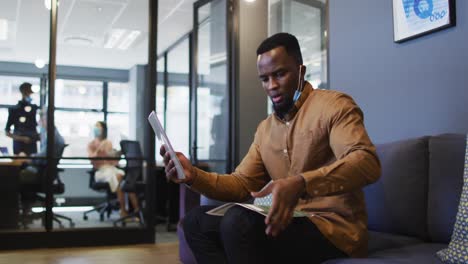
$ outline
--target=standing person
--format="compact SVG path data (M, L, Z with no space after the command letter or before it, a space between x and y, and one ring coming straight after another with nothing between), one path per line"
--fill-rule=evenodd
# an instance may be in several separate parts
M33 94L31 83L24 82L26 83L21 84L19 88L22 98L17 104L9 109L9 114L5 129L6 135L13 139L13 153L16 155L22 153L29 155L37 152L37 146L36 141L40 139L36 129L37 125L36 114L38 107L37 105L32 103L32 99L31 95ZM11 126L15 126L13 132L11 130Z
M118 162L117 160L90 160L95 170L95 180L98 182L107 182L112 192L116 192L120 207L120 213L121 217L127 216L128 212L125 207L125 198L124 193L119 186L125 174L123 170L117 168L116 166ZM94 138L88 145L87 150L89 158L100 157L116 157L111 141L107 139L107 126L105 122L97 121L93 130ZM135 193L128 193L129 200L133 208L136 212L140 210L139 206L138 199Z
M310 83L304 81L305 68L297 38L290 34L278 33L264 40L257 49L257 72L263 88L273 102L274 112L260 123L249 151L233 173L225 175L207 172L194 167L183 154L177 153L187 178L178 181L174 165L163 145L160 151L166 165L166 175L175 182L184 183L210 198L225 201L242 202L252 197L258 198L272 194L272 205L267 217L239 206L232 207L222 217L205 214L214 207L206 206L196 208L185 217L183 226L186 240L199 263L321 263L329 259L347 257L361 257L367 255L367 215L362 187L376 181L380 175L380 165L375 149L368 136L364 124L362 111L350 96L336 91L314 89ZM307 213L309 217L292 218L294 209Z

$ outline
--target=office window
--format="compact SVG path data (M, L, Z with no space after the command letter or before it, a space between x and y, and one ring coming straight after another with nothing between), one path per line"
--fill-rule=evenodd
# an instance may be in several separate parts
M327 49L326 14L326 0L283 0L279 1L269 0L270 7L269 22L269 36L279 32L287 32L295 35L298 39L301 49L304 64L307 68L305 78L308 81L316 88L328 88L327 71Z
M8 76L0 75L0 105L15 105L21 98L21 94L19 90L19 86L24 82L28 82L32 84L34 93L32 95L33 103L40 105L40 79L36 78L16 76Z
M129 88L128 83L109 82L108 85L108 95L107 110L110 112L123 112L128 113L129 111Z
M165 66L165 56L161 56L157 61L157 74L158 76L157 80L156 93L156 112L159 119L164 127L165 121L165 92L164 78ZM155 152L156 164L162 166L163 164L163 158L159 155L159 151L162 144L156 139L155 146Z
M108 138L112 141L114 148L119 149L121 140L129 138L130 128L129 112L130 108L129 103L129 87L128 83L109 82L108 85L107 108L107 116L108 134Z
M166 131L173 144L174 149L183 153L188 157L190 156L189 147L189 112L190 108L189 97L190 90L189 85L189 39L187 38L167 52L168 83L167 94L166 125Z
M112 142L114 149L120 149L120 141L122 140L129 139L129 134L130 130L129 123L130 122L128 113L108 113L107 117L108 135L108 139Z
M6 108L0 108L0 123L2 131L0 137L0 147L7 147L10 155L13 151L13 142L11 138L7 137L3 131L8 117L8 109ZM1 156L1 152L0 154Z
M312 84L313 88L320 88L324 89L329 87L327 76L328 63L327 58L327 39L326 16L326 0L269 0L269 36L281 32L287 32L296 36L301 47L301 51L303 58L303 63L306 67L305 79ZM272 113L272 103L268 98L268 113Z
M102 113L79 111L71 111L55 110L55 120L56 128L63 137L68 146L65 150L63 156L68 157L87 157L87 145L93 137L93 128L96 122L104 120L104 114ZM66 163L82 163L82 160L67 160Z
M198 12L198 25L197 32L198 36L197 51L198 52L196 89L197 89L197 128L197 159L207 161L211 163L210 170L220 173L228 172L229 126L230 119L229 114L229 97L227 43L227 21L226 6L229 1L221 0L214 0L200 7L196 12Z
M61 79L57 79L56 82L55 103L56 107L61 108L95 109L103 109L103 83L96 81L65 80Z

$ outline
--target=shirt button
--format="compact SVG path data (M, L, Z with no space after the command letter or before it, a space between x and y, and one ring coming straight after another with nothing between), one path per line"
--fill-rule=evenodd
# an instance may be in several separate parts
M288 122L286 122L286 126L289 126L291 124Z
M287 149L283 149L283 153L286 154L287 154L288 150L287 152Z

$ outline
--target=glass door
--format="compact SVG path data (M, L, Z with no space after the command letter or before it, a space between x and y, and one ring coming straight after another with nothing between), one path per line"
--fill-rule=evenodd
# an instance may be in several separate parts
M192 162L210 171L221 173L229 172L232 168L232 137L231 128L232 99L231 77L232 69L230 55L231 32L229 24L232 9L229 2L225 0L216 0L208 1L204 0L194 3L194 50L192 102L192 113L191 136L191 154Z
M327 17L326 8L327 0L281 0L279 1L269 0L269 36L281 32L287 32L295 35L298 39L301 48L304 64L307 68L305 79L311 83L314 88L328 88L327 67L327 24L326 26Z

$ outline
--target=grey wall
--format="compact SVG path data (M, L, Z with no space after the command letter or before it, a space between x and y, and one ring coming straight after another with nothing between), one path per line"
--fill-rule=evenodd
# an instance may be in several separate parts
M259 80L256 65L256 50L259 44L267 37L268 21L268 1L256 1L252 3L247 3L244 1L239 1L239 30L238 79L238 94L239 98L238 107L238 113L237 142L239 151L238 162L244 157L250 146L253 140L256 129L261 120L265 119L267 115L267 98Z
M393 43L392 1L360 0L329 0L330 24L329 32L330 42L330 79L331 89L343 91L353 96L365 113L365 121L369 134L375 143L391 141L403 138L449 132L468 133L468 127L468 1L457 0L457 26L400 44Z

